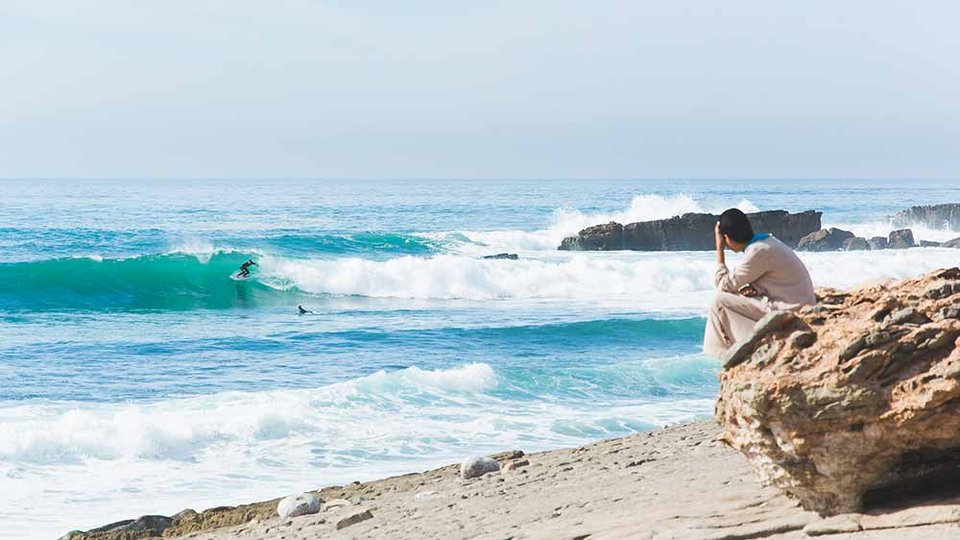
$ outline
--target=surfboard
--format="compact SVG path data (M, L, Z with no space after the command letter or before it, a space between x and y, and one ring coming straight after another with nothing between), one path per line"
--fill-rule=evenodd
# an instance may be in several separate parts
M229 277L233 280L236 281L246 281L250 276L251 275L243 276L242 276L238 273L231 273Z

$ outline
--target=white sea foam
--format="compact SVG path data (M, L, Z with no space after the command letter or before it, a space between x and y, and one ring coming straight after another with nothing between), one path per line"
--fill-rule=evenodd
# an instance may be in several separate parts
M705 212L718 213L729 207L706 208L690 196L683 194L673 196L649 195L635 195L628 207L620 211L608 213L586 213L572 208L560 208L555 210L550 223L546 229L529 232L525 231L465 231L458 233L483 246L485 250L522 251L555 250L563 239L589 226L615 221L623 224L635 222L668 218L690 212ZM754 212L760 210L751 201L744 199L735 206L746 212ZM468 245L463 248L475 252L481 251Z
M712 252L672 252L656 253L614 252L610 253L552 253L537 259L528 258L517 261L491 261L462 256L445 255L428 258L406 256L384 261L357 259L299 260L265 257L261 262L262 280L276 288L295 288L309 293L387 298L487 300L498 299L572 299L590 302L628 302L645 309L665 311L703 308L709 298L715 264ZM957 251L949 249L915 248L908 250L890 250L871 252L802 253L816 284L822 286L849 287L868 279L913 277L932 270L957 264ZM731 256L731 264L735 264L739 256Z
M710 399L610 403L603 407L553 401L518 402L497 394L499 376L488 364L471 364L449 369L429 371L416 368L377 374L321 388L243 393L234 392L137 404L37 402L0 407L0 502L7 517L0 538L50 538L74 527L89 528L119 516L177 512L188 504L199 509L216 504L237 503L359 479L368 479L460 460L463 455L516 447L531 449L565 446L629 430L684 421L710 413ZM23 530L5 528L7 524L23 524Z
M209 262L210 258L218 252L213 243L208 240L196 237L187 237L171 243L168 253L174 253L190 255L196 257L200 262L205 263Z
M219 246L208 240L197 237L182 238L169 244L165 254L170 255L175 254L192 256L197 259L200 263L207 264L215 255L222 254L237 253L241 251L227 246ZM243 253L261 255L263 251L256 249L244 249Z
M889 220L863 223L847 223L829 224L825 223L823 227L834 227L852 232L858 236L869 238L878 236L887 237L890 232L897 229L910 228L914 235L915 241L925 240L941 242L954 239L960 237L960 232L947 229L935 229L922 225L914 224L904 227L899 226L894 227Z
M0 460L39 463L64 463L92 458L106 460L189 460L195 452L226 443L285 437L297 432L314 430L320 422L331 419L314 416L315 408L352 409L365 399L405 401L412 393L433 398L454 397L458 394L480 392L497 386L496 377L491 367L485 364L471 364L448 370L424 370L414 367L391 373L381 371L359 379L318 389L255 393L232 392L220 394L212 398L200 397L138 405L102 405L68 404L0 408Z

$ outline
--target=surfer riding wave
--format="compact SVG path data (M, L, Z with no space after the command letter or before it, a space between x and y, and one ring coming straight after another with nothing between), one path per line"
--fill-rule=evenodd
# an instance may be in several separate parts
M250 266L258 266L258 264L253 261L249 259L241 265L238 273L237 274L237 278L244 278L249 277L250 273Z

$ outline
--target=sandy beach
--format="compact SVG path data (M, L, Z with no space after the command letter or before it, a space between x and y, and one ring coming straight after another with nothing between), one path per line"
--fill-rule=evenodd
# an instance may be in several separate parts
M899 501L910 508L887 508L824 519L804 510L777 490L762 487L745 459L716 440L720 430L709 420L593 443L582 447L522 455L512 452L494 455L503 464L514 462L516 467L469 480L460 479L458 465L370 482L320 489L316 493L325 504L319 513L286 519L276 517L277 499L238 507L225 507L178 519L162 536L210 540L236 538L297 540L318 538L517 539L667 539L730 540L760 538L802 538L825 534L831 538L916 540L960 537L960 500ZM102 533L85 538L133 538Z

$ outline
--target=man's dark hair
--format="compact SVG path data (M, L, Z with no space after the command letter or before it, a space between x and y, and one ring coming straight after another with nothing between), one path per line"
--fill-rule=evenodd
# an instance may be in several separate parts
M720 215L719 222L720 231L734 241L741 243L746 243L753 239L754 233L748 217L740 210L736 208L732 208L725 211Z

